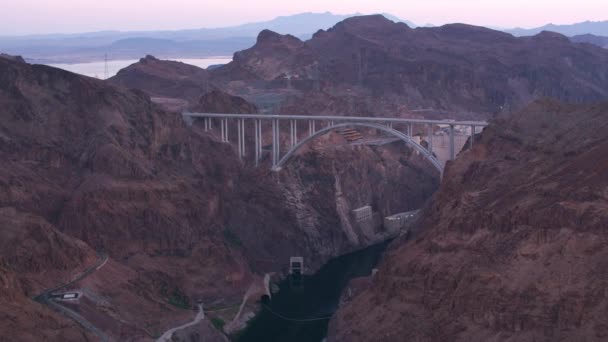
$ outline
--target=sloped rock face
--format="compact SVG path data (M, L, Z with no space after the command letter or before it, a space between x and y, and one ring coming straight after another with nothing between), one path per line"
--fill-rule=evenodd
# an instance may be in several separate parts
M159 60L152 56L147 56L136 63L119 71L116 75L109 79L111 83L129 88L135 88L143 90L152 97L159 98L158 101L162 103L163 98L176 99L181 99L187 101L185 107L196 104L201 95L214 89L209 78L207 70L191 65L180 62L164 60Z
M324 208L322 203L332 187L352 187L363 176L343 166L335 167L325 164L322 177L314 178L312 167L302 185L304 207L316 205L311 211L317 217L315 226L298 221L299 205L290 204L286 183L298 181L298 164L288 173L276 175L265 168L248 168L236 157L232 146L203 131L198 121L187 127L179 114L167 112L156 106L142 91L129 91L95 79L83 77L53 68L0 59L0 116L0 157L6 162L0 165L0 216L3 249L0 255L1 280L11 289L0 301L13 303L0 309L9 320L6 329L17 339L26 336L19 328L38 321L28 319L28 312L34 312L42 318L51 317L48 330L31 331L32 339L61 335L63 340L81 340L86 333L27 298L39 291L57 286L97 261L96 251L108 252L110 262L81 283L93 295L72 308L110 335L120 340L148 338L177 322L185 313L168 304L177 297L213 303L230 302L239 298L256 278L255 272L280 271L294 251L306 257L312 270L331 257L367 245L371 240L350 241L344 233L336 232L329 247L324 241L342 221L320 220L325 215L358 204L360 195L369 197L367 185L362 192L342 190L348 203L332 199ZM213 91L199 100L202 111L215 109L228 112L255 111L255 107L238 98ZM412 198L424 199L436 184L435 175L418 176L428 185L416 187ZM26 302L29 311L20 313L12 308ZM373 164L381 170L386 167L376 155ZM384 169L376 181L394 174ZM408 174L395 163L395 175ZM317 193L316 187L327 185L327 189ZM325 180L344 173L332 183ZM391 196L397 204L404 196ZM337 153L323 158L336 160Z
M230 63L226 68L219 68L213 73L232 80L236 80L252 78L270 81L280 78L291 77L305 79L312 76L315 61L312 50L303 42L294 36L288 35L282 35L269 30L265 30L259 33L256 44L254 48L235 53L234 58L234 63Z
M253 174L242 179L234 186L239 190L234 193L234 200L238 203L254 202L267 204L263 207L241 206L246 210L232 212L227 222L227 228L240 238L247 254L259 270L281 269L287 266L290 256L305 256L307 272L313 272L331 258L381 242L394 236L380 227L370 228L360 225L352 215L352 210L370 205L380 221L386 216L420 208L438 187L439 177L425 160L400 143L386 147L354 146L326 147L332 143L325 141L318 141L289 162L280 172L271 174L263 178L275 178L272 182L261 183ZM265 240L256 237L261 231L269 235ZM257 184L252 183L250 179L257 179ZM331 135L320 140L331 139Z
M40 217L22 212L10 207L2 207L0 211L0 297L0 329L5 340L37 341L41 339L70 341L89 340L94 338L74 322L57 315L52 311L35 302L31 298L47 288L64 282L75 272L81 271L96 260L95 253L85 244L61 233L53 226Z
M182 99L187 102L184 108L194 105L203 94L216 88L241 97L254 104L264 113L278 113L288 108L309 109L308 114L319 114L318 98L330 99L327 108L321 106L320 112L328 112L334 103L366 104L350 112L345 106L331 113L351 115L359 111L368 111L377 116L417 116L415 110L425 109L425 115L442 112L443 118L487 118L497 113L516 111L537 98L550 97L571 103L586 103L608 99L608 51L597 46L573 43L567 37L546 31L532 37L515 37L504 32L463 24L452 24L439 27L410 29L406 24L393 22L379 15L351 17L327 30L320 30L309 40L304 42L290 35L281 35L268 30L261 31L254 47L235 53L232 63L209 71L175 62L161 61L148 57L120 72L111 81L127 87L142 89L153 96Z
M233 96L224 92L215 90L201 96L197 104L194 108L195 111L214 113L243 114L253 114L258 112L257 107L249 103L241 97Z
M461 112L473 113L478 117L487 117L495 113L513 111L540 97L548 96L569 102L582 103L607 99L608 52L598 47L572 43L564 36L545 32L533 37L516 38L506 33L469 25L453 24L438 27L412 29L402 23L394 23L380 15L349 18L329 29L317 32L312 39L300 44L285 36L263 32L254 47L237 53L233 62L210 72L217 85L236 95L242 96L267 111L275 110L288 100L299 99L297 107L307 108L309 91L319 91L346 101L362 99L372 102L375 115L412 115L411 110L422 109L445 110L454 116ZM262 106L271 100L275 101L272 106ZM269 99L269 88L275 96Z
M608 180L601 171L608 168L607 105L571 106L543 100L514 115L497 118L482 134L481 142L449 164L444 180L432 203L425 209L419 227L423 230L413 241L396 243L383 261L371 287L339 310L330 325L330 341L472 341L544 341L567 340L601 341L608 338L608 299L606 295L607 277Z
M582 34L584 35L579 35L571 37L570 40L574 42L581 43L587 43L596 45L603 48L608 48L608 37L602 36L598 36L591 34Z
M5 162L0 167L0 213L2 217L2 242L7 244L2 250L2 259L8 271L7 282L20 284L12 293L13 303L25 302L33 307L28 312L44 310L43 316L53 316L56 329L72 329L70 324L27 298L40 290L57 286L98 259L93 250L105 251L122 265L111 274L116 283L100 280L96 290L108 296L115 311L109 318L119 326L120 339L146 336L151 332L138 327L147 326L159 331L165 325L156 318L176 312L167 305L149 304L166 302L172 291L203 299L241 296L242 287L249 286L251 274L239 250L226 243L222 231L222 192L231 192L232 180L239 172L240 164L229 147L186 127L179 115L165 112L150 102L148 96L138 91L128 92L99 81L44 66L33 66L0 58L0 102L3 108L0 129L0 154ZM7 331L14 332L16 340L25 335L18 327L28 327L28 318L7 305L5 314L12 317ZM126 308L132 306L146 308L146 316ZM32 330L32 337L42 338L47 332ZM67 340L83 340L82 333L76 337L72 334ZM27 222L39 220L35 225Z
M330 140L323 138L315 145L319 148L306 154L299 154L289 166L276 175L263 170L271 167L268 160L262 160L262 170L250 170L246 168L235 180L233 190L224 192L223 202L234 201L234 206L225 205L226 229L224 233L238 238L238 244L242 244L250 260L255 260L256 270L272 270L284 267L289 257L296 254L305 256L312 272L331 257L364 247L385 237L383 232L373 233L353 232L350 211L371 203L381 216L418 208L438 186L438 176L425 163L411 156L411 152L406 148L384 147L374 148L362 146L354 147L346 145L335 151L332 146L345 145L344 139ZM260 63L269 62L268 66L273 66L277 59L289 59L297 50L304 49L305 45L295 37L283 36L264 30L257 41L264 51L243 51L239 58L247 64L247 69L253 69ZM259 109L242 98L217 90L202 95L197 104L191 107L191 111L217 113L257 113ZM319 108L328 109L322 113L362 114L360 103L366 104L364 99L353 105L318 92L314 96L314 104L302 107L298 101L286 103L284 107L288 113L307 114ZM244 75L237 70L225 69L226 77L233 77L237 80ZM298 68L299 60L284 60L284 66L293 70ZM270 144L270 131L264 125L263 134L263 144ZM281 140L284 148L289 140L286 126L282 131ZM245 138L250 148L255 144L249 127ZM229 122L230 137L237 130L235 122ZM336 198L333 193L342 187L343 197ZM268 239L260 239L260 232L266 232ZM272 77L258 76L273 82ZM235 207L248 209L234 212ZM284 242L278 245L271 242L280 240ZM263 202L263 206L250 205ZM283 228L274 231L274 226ZM272 61L266 60L269 55ZM254 154L251 148L248 153Z

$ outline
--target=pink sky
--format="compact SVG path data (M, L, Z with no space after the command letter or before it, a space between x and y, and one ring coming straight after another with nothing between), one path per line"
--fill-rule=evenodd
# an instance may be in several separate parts
M330 12L344 14L359 12L367 14L378 13L389 13L419 24L431 23L437 25L453 22L458 22L497 27L534 27L549 23L566 24L588 20L608 20L608 0L466 0L306 0L302 1L286 0L278 1L260 0L35 0L0 0L0 35L7 35L37 33L80 32L104 30L143 30L218 27L271 19L277 16L306 12Z

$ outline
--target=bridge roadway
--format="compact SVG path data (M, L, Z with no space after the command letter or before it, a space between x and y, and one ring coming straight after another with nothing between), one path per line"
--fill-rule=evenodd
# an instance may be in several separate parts
M312 140L331 131L342 128L357 127L372 128L394 136L402 140L419 152L442 174L443 170L443 165L433 152L433 143L434 127L447 127L449 133L448 146L448 159L451 160L455 158L456 149L454 140L456 127L468 127L472 138L479 128L487 127L487 122L479 121L465 121L414 119L376 117L332 116L302 115L235 114L209 113L198 113L184 112L182 116L193 119L203 119L205 131L212 130L219 120L220 135L223 142L229 142L229 122L236 121L237 133L237 150L240 158L245 157L246 145L245 133L246 129L245 122L253 122L255 161L257 166L262 155L262 122L270 122L272 129L272 169L278 171L300 147ZM290 121L290 138L288 150L282 157L280 147L280 121ZM412 139L414 132L414 126L421 133L428 136L428 146L422 146ZM304 140L298 141L298 122L307 121L308 133ZM395 129L394 124L405 128L405 132ZM474 139L470 139L471 147ZM321 127L324 122L326 127Z

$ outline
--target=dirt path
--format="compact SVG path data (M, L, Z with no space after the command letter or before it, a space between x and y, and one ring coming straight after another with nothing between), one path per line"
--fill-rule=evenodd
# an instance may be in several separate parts
M177 331L197 324L201 322L205 317L202 303L198 305L199 309L199 313L196 316L194 320L186 324L171 329L165 332L160 338L155 341L159 342L167 342L171 341L171 338L173 334Z

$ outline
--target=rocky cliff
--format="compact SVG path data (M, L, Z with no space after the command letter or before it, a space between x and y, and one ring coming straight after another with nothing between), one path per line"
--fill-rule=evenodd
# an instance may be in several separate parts
M25 328L40 321L40 330L28 330L33 340L56 335L65 340L81 340L90 333L30 299L35 294L65 282L98 260L95 251L109 254L110 259L103 267L72 287L86 294L79 304L65 304L112 337L121 340L149 338L188 318L190 312L183 310L198 300L215 305L234 303L263 272L281 271L293 253L305 256L311 271L329 258L366 245L384 234L358 235L354 241L342 229L343 219L333 219L359 205L379 196L370 194L370 185L361 186L360 179L372 171L379 177L374 182L406 174L417 180L400 191L388 186L393 193L376 205L383 212L419 205L437 186L437 176L424 171L424 164L406 149L398 163L389 160L389 171L381 151L364 150L372 159L364 158L351 169L347 163L335 167L329 162L335 155L325 157L322 176L314 175L311 168L305 179L298 177L298 158L288 173L276 174L263 167L255 169L238 160L231 145L219 142L216 136L204 131L198 121L188 126L179 114L168 112L154 104L145 93L48 67L0 57L0 103L3 108L0 126L0 154L5 163L0 166L0 206L2 253L0 257L1 280L11 290L3 293L1 310L7 331L16 338L26 338ZM250 111L256 108L241 99L213 91L199 99L200 110L219 109L228 112ZM343 187L344 198L324 197L337 187ZM347 146L335 154L349 153L355 159L357 149ZM325 153L309 151L315 160ZM28 319L33 311L38 319ZM24 311L14 310L23 303ZM308 210L303 221L301 210Z
M386 236L385 232L367 233L367 237L360 236L363 232L357 232L353 238L353 220L349 211L367 205L373 205L379 216L419 208L438 185L438 177L418 155L414 156L408 148L391 145L372 147L363 145L351 146L338 134L333 133L312 144L315 148L306 148L279 175L263 171L270 168L268 154L262 156L262 170L252 170L245 168L245 176L235 185L234 200L239 203L244 198L265 203L270 208L254 208L249 215L226 213L230 217L228 234L235 234L251 258L258 260L257 265L266 270L284 266L284 261L294 253L307 256L311 272L330 257L364 247ZM263 51L243 51L236 59L247 61L260 57L272 54L272 58L254 62L245 69L252 70L262 62L270 70L282 59L281 76L271 75L260 69L250 80L259 78L270 81L277 78L280 85L285 70L306 69L306 60L289 60L290 56L297 56L306 46L296 38L265 31L260 34L258 43ZM239 97L217 90L202 94L197 103L189 105L191 111L221 113L257 113L260 109ZM362 107L346 103L337 98L330 99L320 91L309 97L315 104L301 107L301 103L287 101L283 106L289 113L300 114L312 113L317 107L322 111L314 113L337 114L352 113ZM271 220L274 224L293 227L287 232L273 232L277 237L283 234L287 237L280 246L264 245L267 241L254 238L257 233L264 230L264 220ZM233 77L237 80L243 75L242 71L231 68L241 64L237 63L215 75L215 80L224 77ZM270 129L266 124L263 128L263 146L271 144ZM248 129L245 137L248 142L248 155L253 155L253 133ZM288 127L283 127L281 138L283 152L288 144ZM162 70L171 70L176 64L166 61L156 61ZM236 124L229 122L229 136L236 132ZM334 196L338 188L348 199ZM141 84L146 92L151 93L145 82ZM305 137L304 127L300 127L300 137ZM272 97L273 89L266 89L268 96ZM251 158L245 158L245 163L251 165ZM260 185L273 191L264 192ZM327 227L339 228L331 232ZM234 82L246 84L247 80ZM261 217L252 221L251 216ZM213 126L218 127L220 122L215 122ZM135 65L128 68L143 68ZM168 93L160 94L164 96L172 96Z
M422 231L410 241L395 242L382 263L370 286L341 308L330 324L330 341L584 341L602 341L608 338L608 316L607 275L608 180L602 172L608 167L608 105L566 105L544 100L535 103L518 113L499 117L483 132L481 140L473 149L461 153L457 159L448 165L443 183L431 204L425 208L418 226Z
M606 90L608 52L597 47L572 43L567 37L554 33L544 32L532 37L517 38L505 33L485 28L460 24L452 24L439 27L410 29L405 23L395 23L379 15L348 18L325 31L320 29L309 41L299 42L293 38L264 32L252 48L237 53L232 63L211 72L214 82L232 93L242 96L269 111L275 110L287 100L299 99L297 107L307 108L310 91L321 91L329 96L341 98L345 102L361 99L369 101L376 115L412 115L412 110L421 109L445 110L453 115L471 113L479 117L518 109L536 98L548 96L570 102L600 101L608 97Z
M170 304L178 296L187 306L188 298L218 298L240 296L243 287L249 285L251 274L240 251L226 243L222 231L222 192L230 191L232 179L239 171L240 165L231 148L201 135L185 125L180 116L166 112L152 104L148 96L139 91L127 91L94 79L79 76L57 69L0 58L0 102L3 108L0 129L0 153L5 161L0 168L0 204L3 220L1 240L7 244L2 250L3 265L18 281L13 300L25 302L67 327L65 320L27 298L63 283L97 260L94 250L107 252L111 259L108 266L91 276L90 287L105 309L97 309L95 316L86 311L86 304L74 308L119 339L149 336L171 323L162 317L179 316ZM17 339L25 335L28 320L24 313L3 305L3 313L14 318L4 322ZM29 332L38 339L47 334L42 330ZM64 334L55 322L56 334ZM67 339L81 340L73 334Z
M152 56L148 55L132 65L121 70L109 80L114 84L130 88L134 88L142 90L152 97L155 102L165 105L171 109L181 110L190 106L196 104L201 95L214 89L209 78L209 74L207 70L191 65L180 62L173 61L159 60Z

